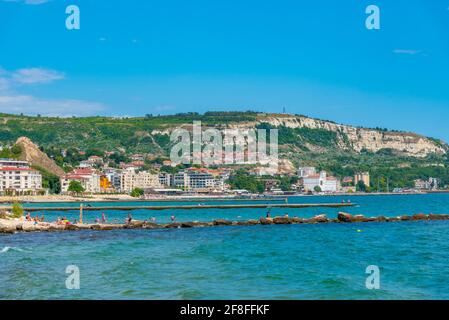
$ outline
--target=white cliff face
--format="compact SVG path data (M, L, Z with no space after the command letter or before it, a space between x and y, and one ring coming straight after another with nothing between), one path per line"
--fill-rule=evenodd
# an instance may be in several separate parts
M351 150L359 152L365 149L371 152L376 152L382 149L391 149L403 153L404 155L416 157L424 157L432 153L441 154L446 154L447 150L447 146L443 146L428 138L412 133L382 131L371 129L359 128L347 125L342 125L327 121L319 120L302 116L263 114L257 121L251 122L237 122L226 127L229 129L238 129L242 130L252 128L262 123L267 123L275 127L282 126L293 128L325 129L337 133L338 145L342 150ZM154 130L151 134L162 134L169 135L174 128L168 128L161 130ZM177 128L191 129L191 124L183 124ZM208 127L203 126L203 131Z
M404 153L405 155L417 157L424 157L432 153L445 154L446 152L445 148L439 145L430 139L413 133L394 132L388 131L385 132L372 129L358 128L346 125L343 125L321 120L314 119L301 116L271 116L262 117L257 123L252 123L253 126L259 123L267 123L273 126L283 126L291 128L300 128L323 129L336 132L339 139L338 143L341 148L346 149L350 148L357 152L365 149L372 152L376 152L382 149L392 149ZM237 127L248 126L248 124L239 123ZM346 142L344 139L344 135L348 138Z

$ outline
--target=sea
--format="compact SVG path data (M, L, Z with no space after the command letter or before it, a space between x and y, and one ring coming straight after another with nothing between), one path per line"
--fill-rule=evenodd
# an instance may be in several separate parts
M90 230L62 232L0 234L0 299L306 299L449 299L449 221L410 221L393 223L267 225L153 230L132 229L103 231ZM233 220L258 219L270 211L271 216L309 217L323 213L332 218L340 211L368 216L395 216L418 213L449 214L449 194L420 194L416 195L311 196L287 197L288 203L338 203L351 201L356 206L345 208L192 209L188 210L132 210L132 218L140 220L155 218L157 223L169 222L172 215L179 221L211 221L218 218ZM92 206L226 204L249 203L243 200L221 201L201 199L187 202L135 202L91 203ZM47 221L63 217L73 220L78 218L79 211L67 212L52 210L44 212ZM124 210L104 210L109 222L124 222L129 212ZM101 217L101 211L84 211L84 222L92 222ZM59 207L80 205L75 203L34 203L25 206Z

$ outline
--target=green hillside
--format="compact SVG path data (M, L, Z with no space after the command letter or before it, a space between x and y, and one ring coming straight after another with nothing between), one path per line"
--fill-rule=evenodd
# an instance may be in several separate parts
M104 155L104 151L117 152L109 157L112 163L129 160L129 155L136 153L148 153L157 158L168 158L171 143L168 135L157 133L153 134L154 130L160 131L182 125L191 125L193 121L201 121L204 126L224 127L229 124L250 123L254 124L264 114L250 112L208 112L204 114L191 113L163 116L147 115L143 117L129 118L98 117L66 118L0 114L0 145L11 147L20 136L28 137L61 166L68 170L90 155ZM413 185L413 179L434 176L440 178L444 184L449 184L449 175L447 154L430 154L422 158L406 156L397 150L383 149L373 153L363 149L360 153L353 151L345 133L318 128L290 128L283 126L276 126L279 131L279 149L281 157L291 160L294 165L313 165L326 170L340 177L350 175L359 170L369 170L377 189L377 180L382 181L388 176L391 182L391 187L403 187ZM269 129L275 127L262 123L256 127ZM447 146L442 141L432 140L437 145ZM85 151L87 154L80 155L78 151ZM386 129L377 129L380 133ZM63 149L67 154L62 155Z

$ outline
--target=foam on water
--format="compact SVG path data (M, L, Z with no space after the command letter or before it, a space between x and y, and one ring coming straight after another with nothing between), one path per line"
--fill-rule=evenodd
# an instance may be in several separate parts
M5 253L12 250L13 251L24 252L24 250L19 248L6 246L0 250L0 253Z

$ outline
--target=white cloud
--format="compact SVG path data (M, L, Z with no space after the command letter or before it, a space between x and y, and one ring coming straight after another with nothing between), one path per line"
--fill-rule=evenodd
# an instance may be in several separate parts
M47 84L54 81L64 79L66 75L61 72L49 69L39 68L27 68L10 71L4 69L0 66L0 112L9 113L21 113L33 115L38 114L52 116L60 116L65 117L74 115L79 116L96 115L105 110L105 106L101 103L75 99L50 99L33 97L33 96L18 92L30 85L43 84Z
M414 55L422 53L422 50L406 49L396 49L392 51L397 54L401 54Z
M3 91L8 90L10 88L10 84L8 80L9 79L4 78L0 78L0 92ZM1 72L0 74L1 76Z
M39 68L30 68L26 69L21 69L17 70L11 74L12 80L18 83L23 84L34 84L47 83L58 80L64 79L65 77L64 73L57 71L49 69Z
M105 106L101 103L72 99L42 99L27 95L0 95L0 112L9 113L21 113L33 115L40 114L50 116L58 116L67 117L76 115L79 116L96 115L104 110Z

